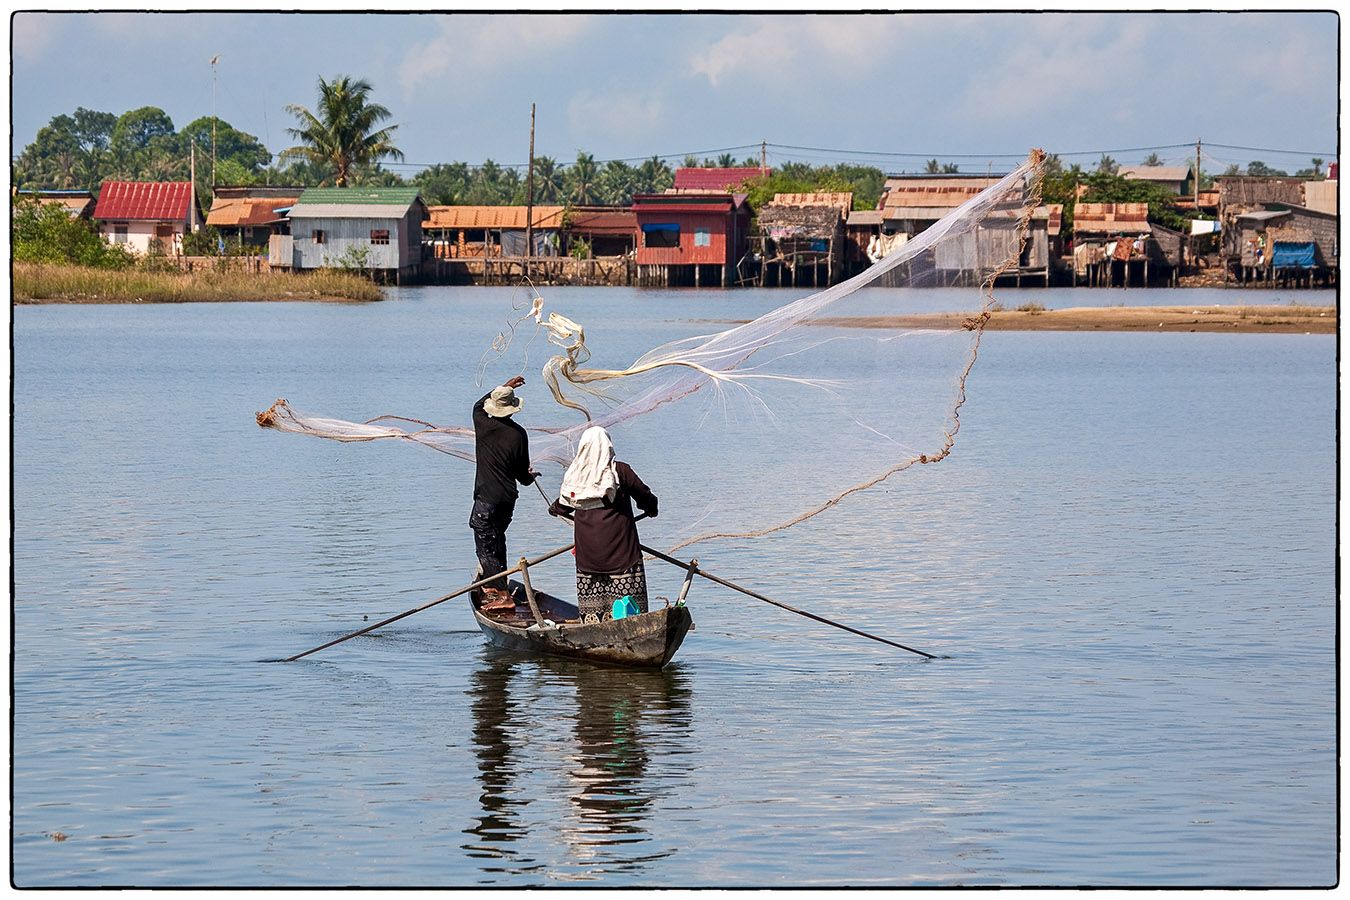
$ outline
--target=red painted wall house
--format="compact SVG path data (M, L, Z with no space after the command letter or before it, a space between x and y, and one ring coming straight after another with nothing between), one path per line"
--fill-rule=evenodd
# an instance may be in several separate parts
M670 284L728 284L733 277L734 267L747 253L750 211L744 194L711 193L701 194L641 194L634 197L633 208L637 222L636 261L639 267L650 266L666 267L665 276Z

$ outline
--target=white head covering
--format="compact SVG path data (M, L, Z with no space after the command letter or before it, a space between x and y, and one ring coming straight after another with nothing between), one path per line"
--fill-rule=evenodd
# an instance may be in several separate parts
M593 426L584 431L579 442L576 456L564 474L561 486L559 499L562 504L578 509L598 508L605 501L613 501L618 485L613 444L608 434L603 427Z

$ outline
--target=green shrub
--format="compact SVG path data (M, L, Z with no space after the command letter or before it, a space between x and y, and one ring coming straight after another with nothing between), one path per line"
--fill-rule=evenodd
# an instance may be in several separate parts
M73 264L97 268L118 269L131 267L135 257L125 246L111 244L98 234L89 220L71 217L62 205L42 202L36 197L19 195L14 198L13 211L12 249L14 261L21 262Z

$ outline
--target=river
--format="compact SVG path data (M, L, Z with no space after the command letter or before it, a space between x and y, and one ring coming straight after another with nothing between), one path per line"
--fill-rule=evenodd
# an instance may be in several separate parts
M985 335L955 452L804 524L756 542L700 549L703 567L770 596L948 658L929 661L807 621L704 583L689 598L697 627L667 671L635 673L491 652L458 600L290 665L259 661L301 651L463 585L474 555L466 522L473 467L421 447L335 444L256 428L252 416L277 397L338 417L401 411L448 423L466 421L475 367L513 292L494 288L399 288L385 302L15 307L13 311L13 881L19 886L914 886L1329 886L1337 881L1337 349L1335 336L996 332ZM765 311L807 291L718 292L555 289L632 348ZM1311 302L1308 292L1082 290L1006 292L1006 306ZM557 522L520 513L510 539L522 551L558 545ZM666 502L679 502L655 447L629 459ZM679 576L653 570L655 594L674 592Z

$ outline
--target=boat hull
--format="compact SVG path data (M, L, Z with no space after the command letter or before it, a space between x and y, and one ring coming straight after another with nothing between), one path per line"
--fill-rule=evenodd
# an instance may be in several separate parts
M659 670L672 659L693 623L687 606L670 606L619 619L587 624L562 621L576 618L576 606L536 590L536 600L544 617L560 624L555 627L531 628L533 619L519 585L512 582L512 594L518 601L516 610L510 614L486 613L479 608L480 598L475 591L472 601L473 614L480 628L491 644L500 648L581 659L600 664Z

